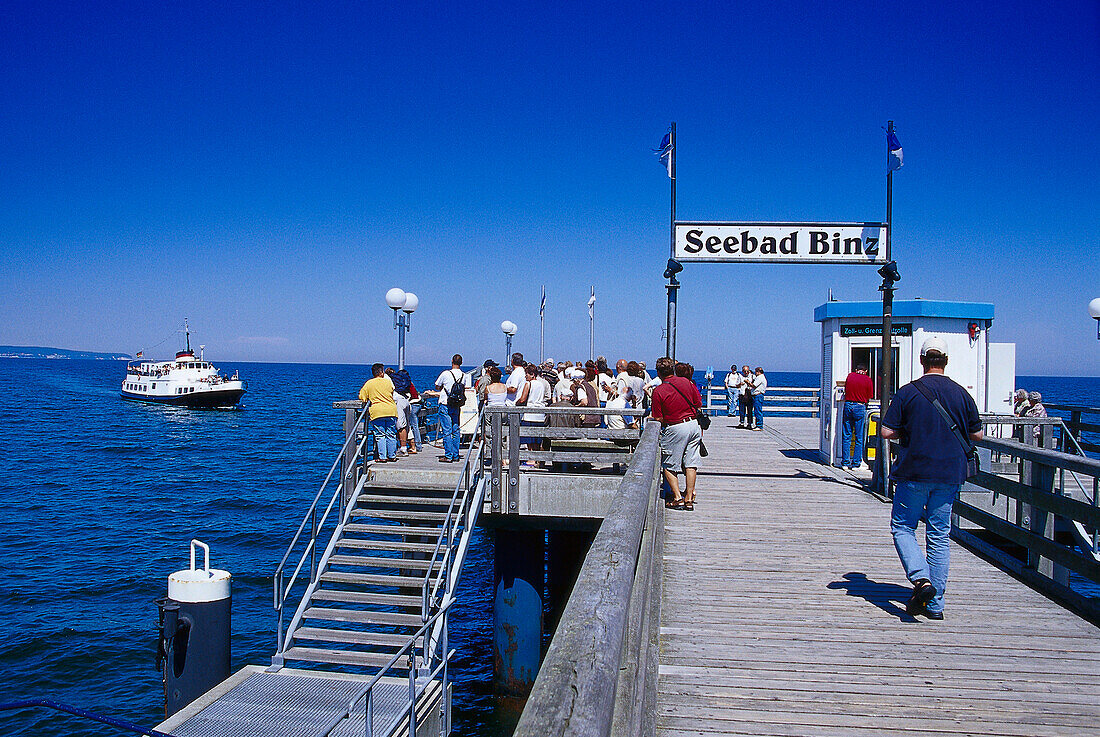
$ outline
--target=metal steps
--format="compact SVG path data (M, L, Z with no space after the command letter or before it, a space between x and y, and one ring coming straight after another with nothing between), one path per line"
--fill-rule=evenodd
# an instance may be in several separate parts
M399 524L368 524L348 523L344 529L345 533L397 535L408 537L429 537L435 541L440 531L439 527L418 526Z
M436 489L378 488L367 484L360 488L348 523L341 529L317 575L318 585L301 605L287 648L282 654L283 659L332 666L358 666L369 670L383 667L422 625L422 589L426 575L438 572L440 563L428 560L435 549L453 493Z
M422 623L420 614L406 614L382 611L368 611L349 609L339 609L316 607L311 607L305 611L303 618L327 621L334 621L392 625L419 628Z
M380 669L390 662L392 654L346 650L334 650L310 647L294 646L282 652L284 659L291 661L300 661L336 665L348 665L359 666L372 669ZM405 664L399 661L397 666L401 667Z
M337 543L337 547L371 550L399 551L433 553L436 547L435 543L417 543L401 541L349 538L344 538Z
M335 565L378 568L388 570L396 569L403 570L428 570L430 566L436 569L439 564L438 560L433 564L428 561L401 557L383 557L352 555L332 555L329 561L329 565Z

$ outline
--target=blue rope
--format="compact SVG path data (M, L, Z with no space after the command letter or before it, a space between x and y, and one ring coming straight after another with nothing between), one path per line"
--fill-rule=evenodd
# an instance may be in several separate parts
M46 707L96 721L130 731L135 733L152 737L173 737L172 735L154 730L144 728L127 721L101 715L92 712L55 701L46 699L31 699L0 704L0 711L33 707Z

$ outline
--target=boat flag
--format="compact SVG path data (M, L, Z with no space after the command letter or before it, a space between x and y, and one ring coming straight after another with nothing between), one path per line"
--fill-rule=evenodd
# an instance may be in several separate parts
M888 168L888 173L901 168L903 164L903 154L902 147L896 135L893 131L888 131L887 140L889 153Z
M143 358L144 353L140 350L135 354L135 358L138 359Z
M543 285L542 292L542 296L540 306L540 318L542 318L544 314L546 303L546 297L545 288Z
M666 169L670 180L673 176L672 163L673 150L674 148L671 136L671 129L665 135L662 140L659 148L653 151L658 157L661 163Z
M588 301L588 307L590 318L594 318L594 306L596 299L594 293L594 288L593 286L591 295Z

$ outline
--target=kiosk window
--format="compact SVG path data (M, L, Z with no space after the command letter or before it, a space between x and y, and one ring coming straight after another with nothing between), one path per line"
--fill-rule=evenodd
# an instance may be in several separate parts
M854 371L857 365L862 364L867 366L869 375L875 380L877 395L878 380L882 355L881 347L874 348L866 347L852 347L850 369ZM897 393L899 372L898 361L898 350L895 346L892 351L893 372L891 386L891 395Z

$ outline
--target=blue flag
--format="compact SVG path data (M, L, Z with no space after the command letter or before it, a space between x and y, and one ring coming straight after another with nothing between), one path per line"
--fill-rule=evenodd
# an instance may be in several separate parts
M888 171L894 171L902 167L903 163L903 154L902 147L894 132L888 132L887 140L889 153L888 166Z
M546 303L546 296L545 289L543 286L540 308L540 319L544 314Z
M672 161L673 153L673 144L671 138L671 130L663 138L659 148L655 150L655 153L666 170L670 179L673 177Z

